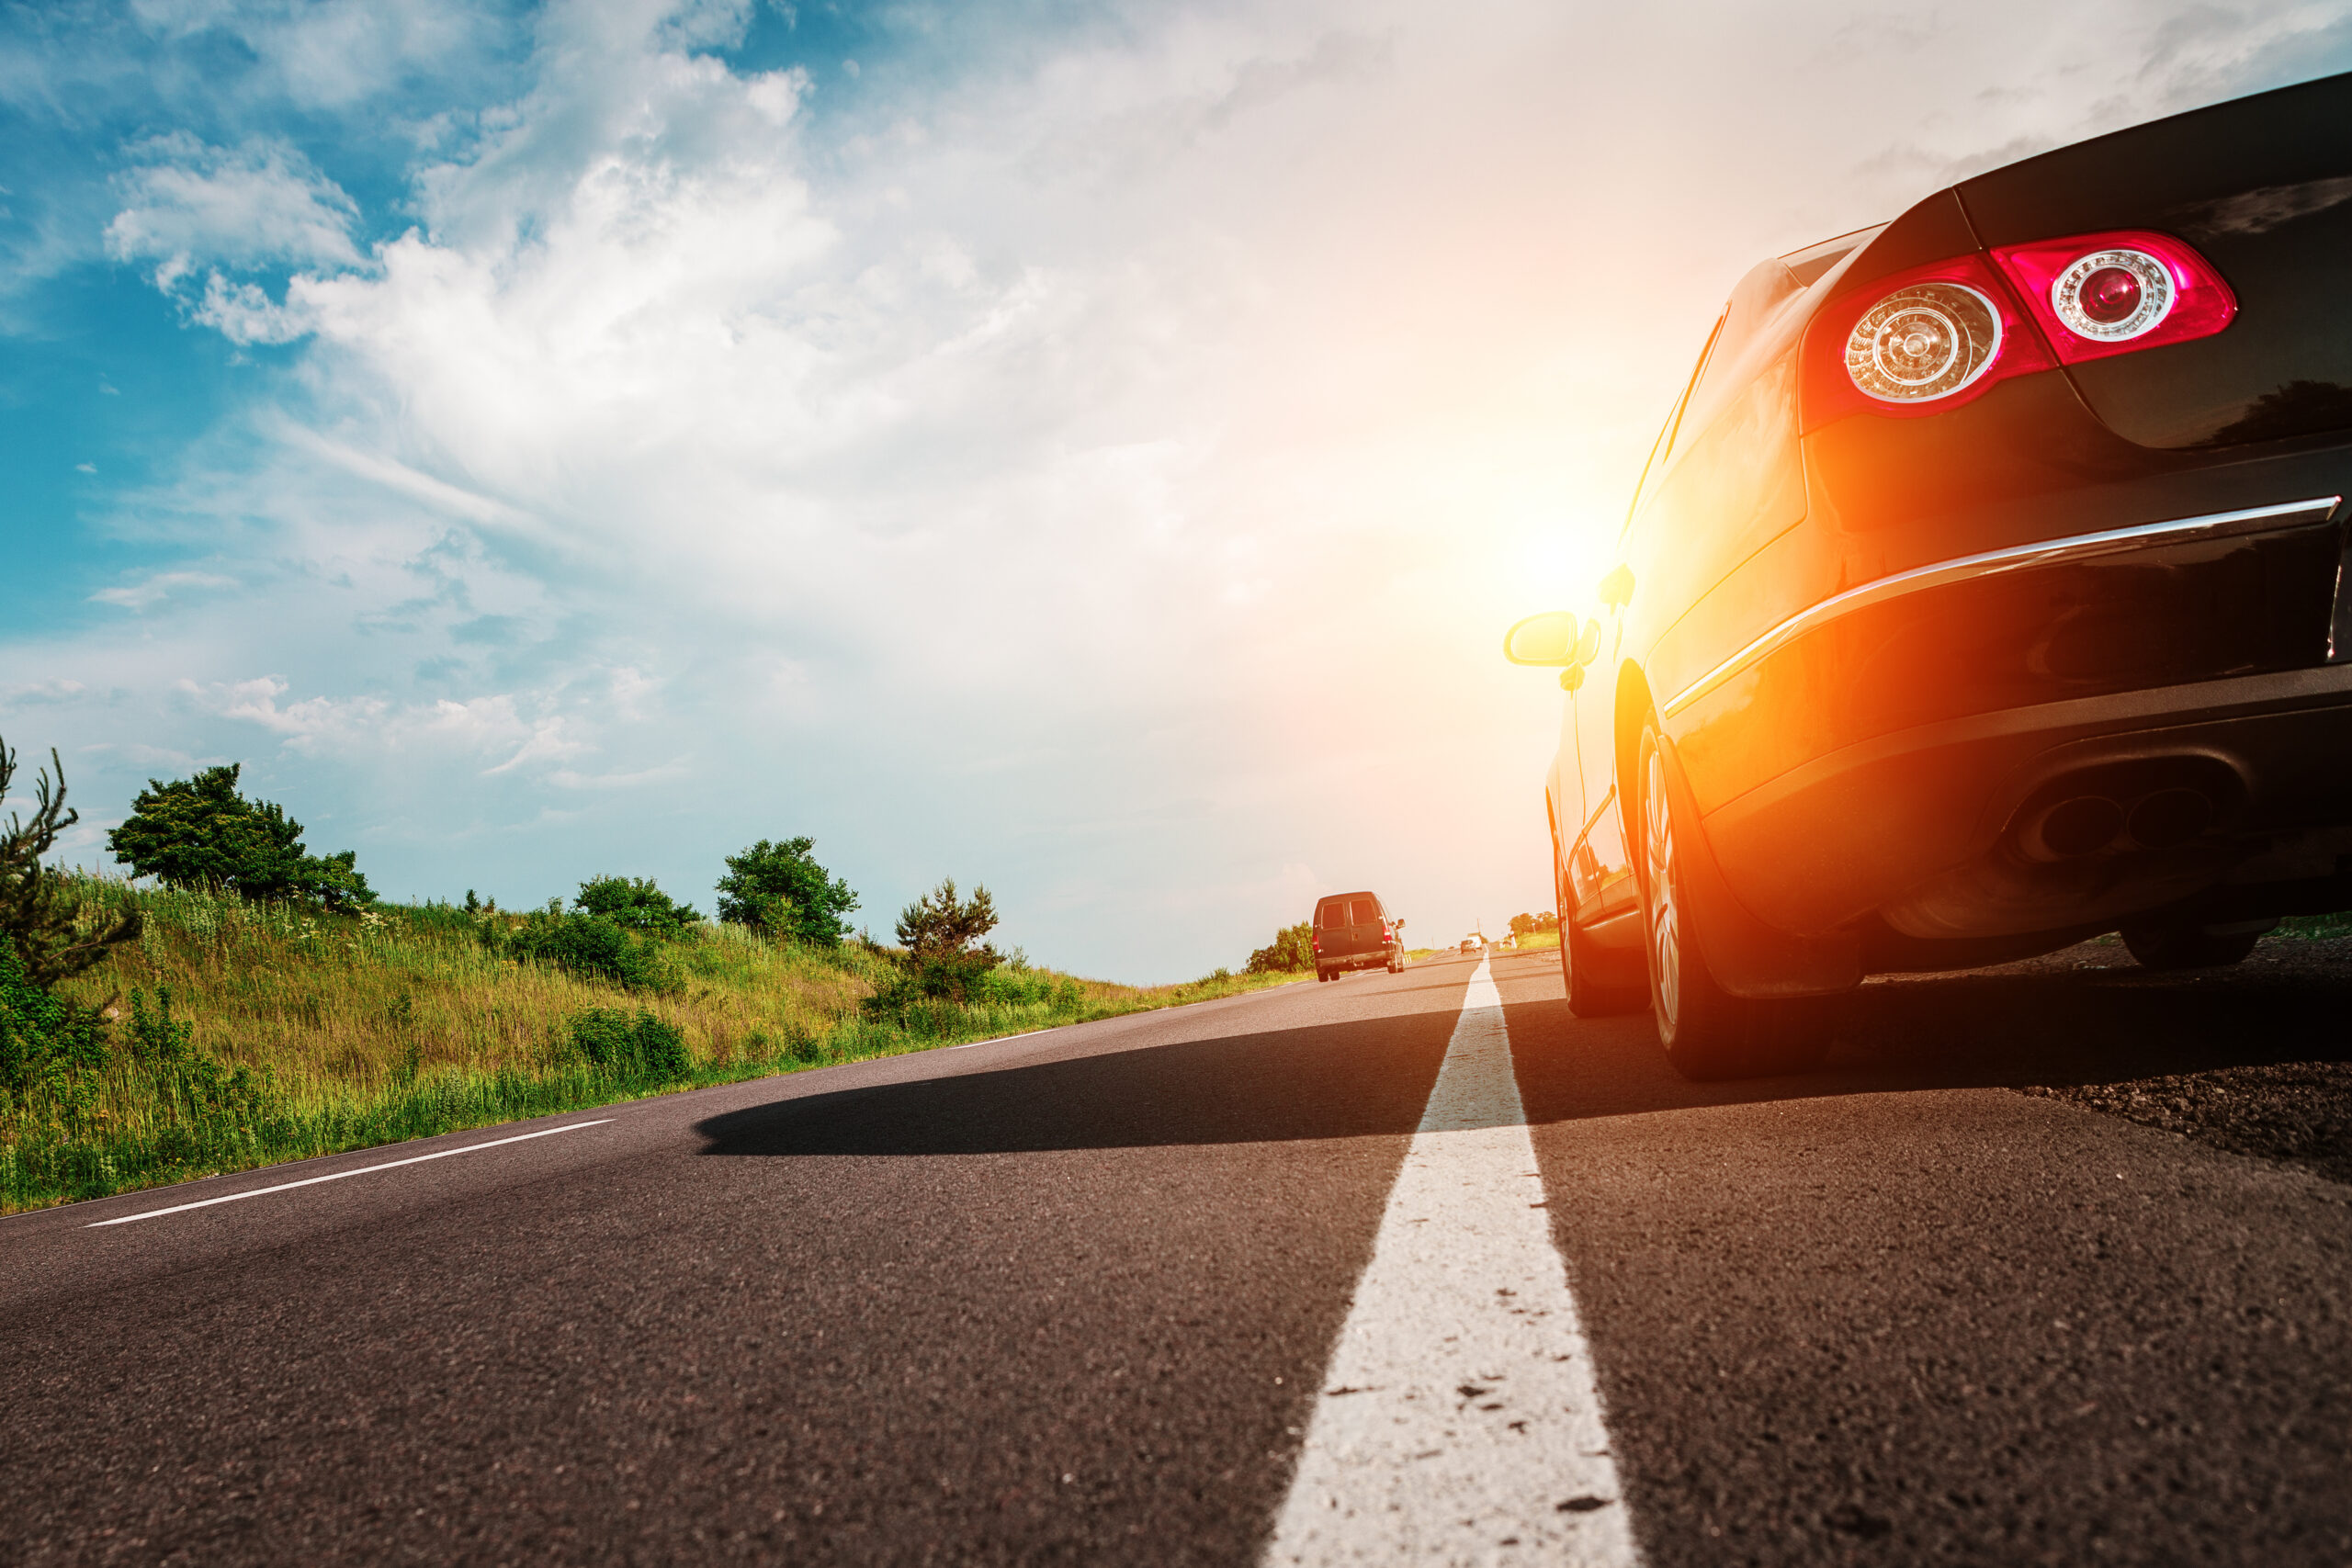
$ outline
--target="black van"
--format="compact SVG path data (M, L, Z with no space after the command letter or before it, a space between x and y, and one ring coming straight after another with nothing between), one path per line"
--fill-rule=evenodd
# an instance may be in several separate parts
M1326 897L1319 900L1314 915L1312 937L1318 980L1329 981L1347 970L1382 966L1396 974L1404 968L1401 930L1403 919L1388 919L1378 897L1368 890Z

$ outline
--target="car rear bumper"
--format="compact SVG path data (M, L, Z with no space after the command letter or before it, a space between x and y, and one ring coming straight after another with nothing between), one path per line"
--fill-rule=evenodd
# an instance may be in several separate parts
M1880 739L1950 720L2325 664L2336 652L2335 604L2343 553L2341 532L2328 522L2338 498L2329 495L2040 540L1934 562L1836 592L1782 621L1679 690L1662 693L1661 709L1703 817L1802 768Z
M2263 912L2260 888L2276 887L2282 910L2352 868L2352 664L2337 664L2088 697L1977 714L1873 738L1802 766L1703 817L1706 834L1729 890L1758 920L1787 933L1821 934L1873 924L1915 942L1962 942L2107 927L2151 910L2222 897L2238 917ZM2093 843L2109 817L2083 801L2112 805L2113 835Z

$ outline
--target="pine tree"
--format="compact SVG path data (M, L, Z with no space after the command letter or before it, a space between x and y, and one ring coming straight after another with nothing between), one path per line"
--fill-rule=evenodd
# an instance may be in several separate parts
M53 784L48 770L37 774L34 811L29 820L13 813L0 834L0 928L15 955L17 969L24 981L41 991L97 964L114 945L137 938L141 929L141 918L134 908L110 917L86 908L62 874L41 863L62 833L79 821L78 811L68 808L62 761L52 748ZM0 799L6 796L17 769L17 755L0 739Z
M959 899L955 881L950 877L903 910L895 928L898 940L917 962L939 960L976 962L980 968L992 967L1000 956L981 941L999 923L989 890L976 886L969 899Z
M980 986L985 976L1001 962L1001 956L983 940L998 923L991 897L984 886L975 886L970 898L960 897L952 876L906 908L898 920L895 934L906 952L901 961L906 978L880 995L885 999L897 991L910 988L918 995L963 1002Z

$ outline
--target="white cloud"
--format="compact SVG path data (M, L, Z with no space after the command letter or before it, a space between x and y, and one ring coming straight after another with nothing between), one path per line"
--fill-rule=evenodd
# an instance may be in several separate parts
M83 695L88 689L84 682L69 678L59 677L42 681L0 685L0 707L54 705L71 701Z
M491 49L500 23L487 8L456 0L404 0L390 6L373 0L306 0L296 6L281 0L132 0L130 12L149 37L180 40L209 33L232 38L273 91L305 109L347 107L383 94L414 72L449 73Z
M201 265L247 270L266 265L320 268L356 267L362 259L353 239L357 208L339 186L314 168L300 150L280 141L258 139L235 148L213 147L183 131L143 140L128 150L133 164L117 180L123 206L105 230L109 253L119 260L153 262L157 284L168 289Z
M271 675L225 682L179 681L175 689L189 702L212 716L258 728L295 752L333 758L346 764L405 752L472 763L484 777L526 770L541 779L557 776L549 767L593 749L576 734L582 728L578 717L546 711L549 698L503 694L467 700L397 703L374 695L342 698L313 696L284 703L291 683L282 676ZM634 672L616 671L616 683L628 684Z
M135 582L100 590L91 594L90 601L142 612L179 592L189 590L234 588L236 580L215 573L188 570L151 573Z

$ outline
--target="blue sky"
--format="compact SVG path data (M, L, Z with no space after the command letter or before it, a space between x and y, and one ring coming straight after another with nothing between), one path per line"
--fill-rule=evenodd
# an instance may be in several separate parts
M1557 690L1493 656L1503 624L1578 595L1669 397L1729 284L1756 258L1884 217L1955 176L2121 124L2352 66L2345 4L1622 6L1398 4L803 6L608 0L547 6L139 0L0 8L0 736L67 760L87 863L143 780L228 760L393 895L539 902L599 872L641 874L706 904L722 856L756 838L811 833L876 931L943 874L993 887L1011 939L1042 961L1143 981L1234 964L1330 886L1374 886L1431 941L1547 901L1539 782L1559 718Z

